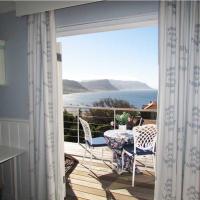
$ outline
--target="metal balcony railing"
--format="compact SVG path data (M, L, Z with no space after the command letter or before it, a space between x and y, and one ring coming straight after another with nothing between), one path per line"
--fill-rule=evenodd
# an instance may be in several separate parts
M115 129L116 127L116 115L121 113L124 112L139 114L143 117L143 119L151 123L151 122L155 123L157 114L157 110L155 109L143 109L127 108L105 107L99 107L79 106L65 106L64 109L64 134L66 139L67 137L66 141L71 141L80 143L80 142L84 140L84 135L83 130L82 130L80 125L79 118L80 117L84 118L89 123L92 128L91 129L92 134L96 134L100 131L96 129L93 127L103 126L107 127L111 126L110 122L113 122L113 127L111 128ZM92 115L92 113L98 114L99 115ZM100 110L100 115L98 113ZM108 111L106 112L101 112L103 111Z

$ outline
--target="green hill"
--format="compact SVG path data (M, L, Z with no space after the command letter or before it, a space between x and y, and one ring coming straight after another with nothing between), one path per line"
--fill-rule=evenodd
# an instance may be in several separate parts
M65 80L67 79L63 80L63 94L75 93L86 92L89 90L87 89L78 82L77 81L69 80Z
M110 81L106 79L101 79L103 80L94 80L84 81L80 82L82 86L83 86L89 90L92 91L105 91L118 90L117 88L110 83Z
M109 80L111 84L119 90L136 90L140 89L138 90L149 89L153 89L150 87L145 83L138 81L130 81L114 80Z

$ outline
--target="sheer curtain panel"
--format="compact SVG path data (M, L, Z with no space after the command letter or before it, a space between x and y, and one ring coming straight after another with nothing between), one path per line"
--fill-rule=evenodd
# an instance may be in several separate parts
M198 1L160 1L159 24L159 31L160 53L159 57L160 61L159 84L159 134L157 148L157 166L155 194L155 200L200 200L200 2Z
M30 140L29 145L30 155L30 176L31 182L30 184L31 200L64 200L64 186L63 182L64 170L64 146L63 142L64 142L62 126L62 102L61 77L60 70L57 65L56 58L56 47L54 10L28 16L28 58L29 80L29 84L30 132Z

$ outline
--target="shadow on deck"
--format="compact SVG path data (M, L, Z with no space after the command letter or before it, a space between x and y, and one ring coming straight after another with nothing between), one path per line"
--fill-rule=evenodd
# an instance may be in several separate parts
M155 178L153 173L151 167L141 175L135 175L135 188L131 187L132 175L131 173L124 173L121 175L116 174L112 169L112 166L110 161L112 157L112 152L108 149L105 150L104 157L105 161L104 162L98 159L102 156L98 149L94 151L95 157L98 158L90 162L90 159L86 158L83 163L82 156L84 152L84 145L82 146L76 143L65 142L65 153L71 154L79 160L79 164L70 176L67 185L67 200L134 200L138 199L143 200L153 200L154 192L154 184ZM148 165L152 165L150 161ZM89 170L89 166L91 167L91 171ZM144 162L141 159L140 162Z

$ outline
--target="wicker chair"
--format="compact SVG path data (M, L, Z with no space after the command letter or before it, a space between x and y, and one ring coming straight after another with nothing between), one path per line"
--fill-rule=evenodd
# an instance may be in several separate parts
M65 164L65 177L66 181L69 177L69 176L73 171L76 167L78 165L79 161L70 155L68 154L64 154Z
M0 200L2 199L2 194L3 188L0 183Z
M103 147L107 147L107 145L106 141L104 137L97 137L93 138L91 132L89 124L86 121L79 117L79 119L83 128L84 132L85 143L86 145L85 152L83 158L84 161L84 157L85 159L87 149L89 150L90 154L90 162L92 162L93 154L92 155L92 150L95 148L101 147L102 149L102 161L103 159ZM90 171L91 169L91 164L89 167Z
M122 168L123 170L124 162L124 154L125 154L133 158L133 168L132 183L133 188L134 186L135 171L136 161L136 157L139 156L152 156L154 167L154 172L155 170L155 155L156 151L155 147L157 135L157 129L156 125L152 124L146 124L148 125L138 126L137 126L133 128L134 140L134 145L128 145L123 148L122 155Z

